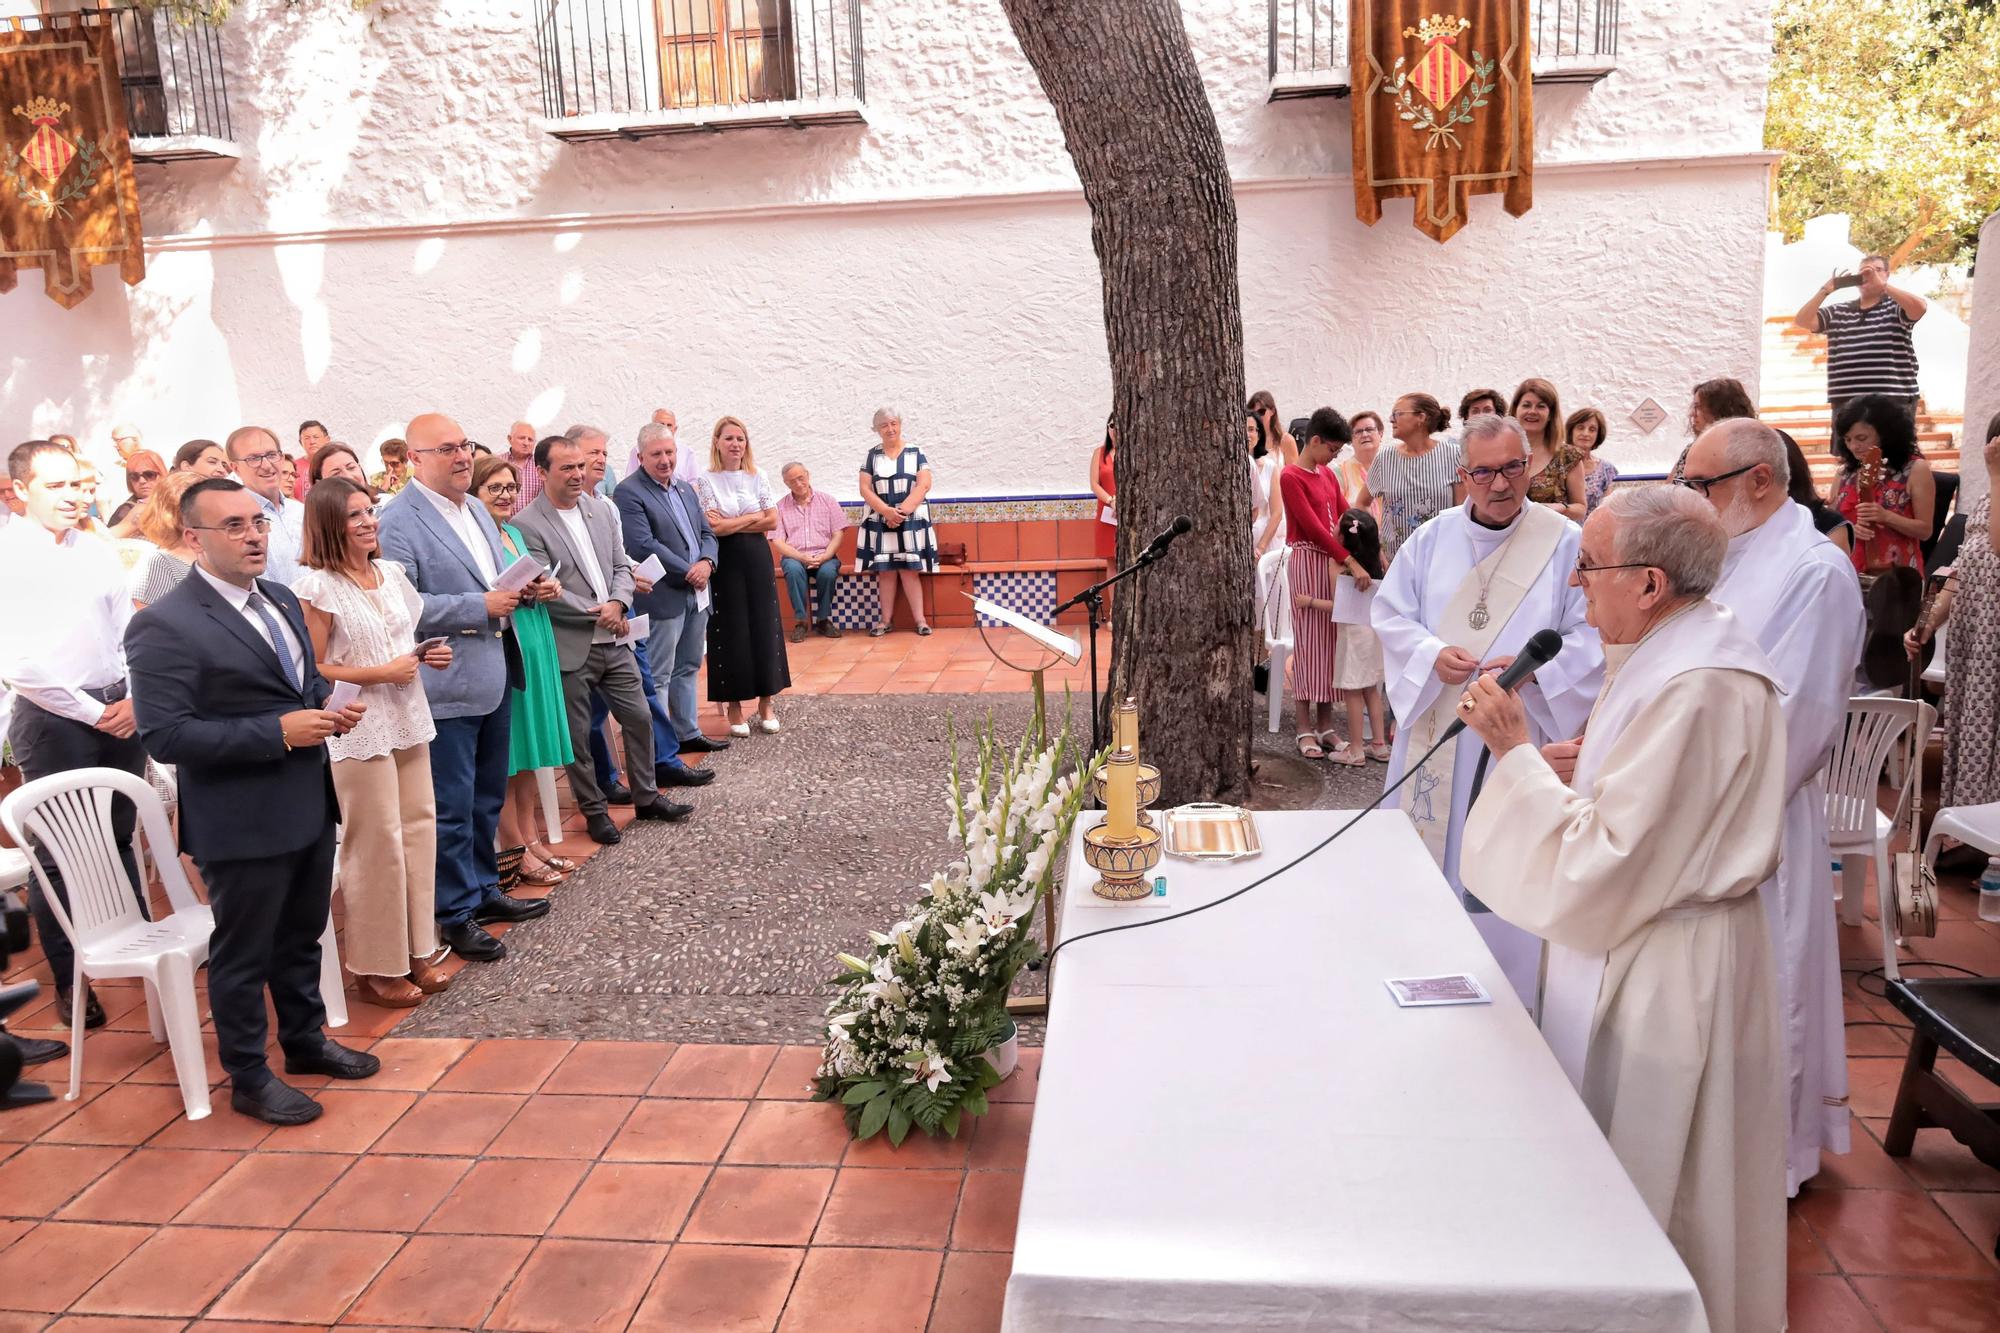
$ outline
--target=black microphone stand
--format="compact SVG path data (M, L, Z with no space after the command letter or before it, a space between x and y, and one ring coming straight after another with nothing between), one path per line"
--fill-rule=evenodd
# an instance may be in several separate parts
M1129 565L1085 589L1055 607L1051 619L1075 605L1084 604L1088 610L1090 678L1091 754L1095 755L1103 748L1102 727L1099 708L1099 688L1097 634L1102 622L1102 596L1105 590L1126 579L1163 557L1169 548L1155 544L1148 547Z

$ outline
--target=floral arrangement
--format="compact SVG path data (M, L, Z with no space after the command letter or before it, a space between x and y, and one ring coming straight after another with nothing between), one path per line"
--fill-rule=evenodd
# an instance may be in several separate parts
M1066 728L1051 741L1039 710L1027 734L1010 750L1000 741L991 720L977 733L978 770L968 778L962 771L954 727L949 783L952 841L964 848L964 858L933 877L920 902L885 932L870 932L871 955L840 954L839 992L829 1006L828 1041L815 1081L815 1100L841 1102L851 1134L863 1140L883 1131L899 1146L913 1127L929 1135L956 1136L963 1118L987 1111L986 1092L1003 1077L985 1055L1011 1033L1005 1000L1018 972L1042 954L1032 931L1034 910L1053 889L1058 862L1101 756L1082 756Z

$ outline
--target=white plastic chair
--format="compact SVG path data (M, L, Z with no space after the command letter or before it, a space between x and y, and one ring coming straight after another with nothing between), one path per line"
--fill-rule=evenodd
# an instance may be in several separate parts
M1922 675L1922 682L1942 688L1945 684L1947 669L1947 639L1949 624L1939 626L1934 632L1932 640L1934 647L1932 659Z
M1902 777L1895 809L1885 814L1878 806L1878 788L1892 752L1912 726L1927 737L1935 719L1935 708L1913 700L1858 696L1849 700L1844 730L1825 769L1830 852L1842 860L1841 921L1851 925L1862 922L1865 879L1865 855L1873 858L1879 901L1887 902L1896 890L1888 843L1910 795L1920 766L1909 766Z
M214 918L197 899L183 871L162 802L150 782L120 770L90 767L30 781L0 802L0 822L19 845L45 848L67 889L69 911L55 894L39 858L30 857L31 871L77 954L71 993L80 997L85 979L140 978L144 982L151 1035L169 1045L189 1120L205 1118L211 1109L194 988L194 970L207 960ZM173 911L158 921L145 920L122 864L112 825L113 800L122 795L137 806L136 840L150 850ZM84 1069L86 1005L74 1004L69 1101L79 1098Z
M556 781L557 771L554 767L535 770L539 802L546 831L546 841L552 845L562 840L561 815Z
M1268 687L1269 711L1268 730L1274 734L1280 730L1285 695L1286 665L1294 644L1288 574L1288 548L1275 547L1259 558L1257 573L1258 602L1263 635L1270 652Z

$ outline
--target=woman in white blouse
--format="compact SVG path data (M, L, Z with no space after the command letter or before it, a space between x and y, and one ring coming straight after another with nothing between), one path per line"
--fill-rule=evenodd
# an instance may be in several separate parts
M768 535L776 526L777 496L768 479L754 463L746 424L734 416L723 416L713 429L708 471L696 482L696 490L718 542L718 559L711 581L712 606L707 627L707 676L709 701L724 705L731 734L743 738L751 733L742 711L744 701L757 699L757 728L769 734L781 730L773 700L791 683Z
M343 816L338 878L346 910L346 962L365 998L381 1006L410 1007L450 984L428 961L438 948L435 926L435 810L428 746L435 733L418 666L442 669L451 663L452 648L441 641L420 652L414 636L422 601L399 565L375 559L379 549L374 501L365 488L334 477L315 484L306 497L301 571L292 585L300 600L321 674L331 681L358 684L367 711L359 727L327 741L333 779Z

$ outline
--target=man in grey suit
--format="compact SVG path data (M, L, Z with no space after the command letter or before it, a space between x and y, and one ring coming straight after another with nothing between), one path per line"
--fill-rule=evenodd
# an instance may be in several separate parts
M668 426L652 421L639 430L636 454L640 469L620 483L615 496L627 552L639 558L658 557L665 571L650 592L641 594L634 609L649 616L648 652L653 679L665 691L669 720L683 750L723 749L727 742L709 742L701 733L697 718L696 680L704 652L709 580L716 566L718 544L693 487L676 478L677 443Z
M575 760L568 767L569 782L591 839L601 844L620 842L621 834L608 815L606 798L588 758L592 691L601 694L622 731L635 817L642 820L679 820L692 813L693 807L661 798L656 787L651 718L632 647L618 641L628 633L628 611L635 596L633 566L623 547L617 513L609 502L587 493L589 459L584 446L558 436L538 443L535 460L546 481L542 495L513 519L536 558L558 573L563 592L549 604Z
M402 565L423 601L417 636L448 635L454 650L452 664L424 682L437 733L430 747L437 822L436 911L440 939L468 961L492 961L505 956L505 944L482 928L485 923L525 921L547 913L549 902L514 899L500 891L495 841L508 778L511 687L522 681L519 653L506 618L521 601L558 591L547 579L520 593L493 590L491 584L504 559L497 529L483 505L469 498L473 454L460 425L440 414L424 414L410 421L406 433L412 469L410 482L384 506L379 531L383 557Z

